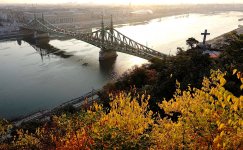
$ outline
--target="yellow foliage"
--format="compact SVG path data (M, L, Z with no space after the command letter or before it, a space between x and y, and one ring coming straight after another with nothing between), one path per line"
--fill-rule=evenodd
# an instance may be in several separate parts
M7 133L7 129L8 130L13 127L8 123L8 121L1 119L0 120L0 138L1 136L5 136L5 134Z
M169 101L163 101L160 105L161 108L164 109L167 114L171 114L171 112L178 112L182 113L177 122L170 122L169 125L165 126L168 119L159 119L159 125L152 131L153 137L156 143L157 143L156 148L163 149L181 149L184 147L191 149L235 149L242 148L243 137L242 120L243 117L242 104L243 101L242 96L238 97L235 96L224 88L226 81L224 78L225 74L218 71L214 71L216 72L212 72L210 79L205 78L203 82L203 87L200 89L193 89L192 91L190 87L188 91L184 91L180 94L176 93L175 98ZM168 136L171 139L167 140ZM234 70L234 75L236 72Z
M116 95L110 95L111 99L110 107L110 113L101 115L101 118L97 122L92 128L97 138L101 138L100 141L104 141L104 145L111 145L117 148L122 145L127 145L129 148L129 144L135 145L140 142L141 138L145 137L145 130L149 128L149 125L153 125L152 112L147 110L148 104L148 97L146 100L145 95L139 96L132 98L131 94L126 94L125 92L121 92ZM108 137L106 136L110 136L106 142L103 140ZM121 143L117 141L123 141Z
M140 95L134 96L125 92L121 92L115 95L110 95L110 109L105 111L102 105L95 103L90 110L72 115L53 116L51 124L36 130L35 135L21 130L18 131L18 137L13 141L12 146L15 149L82 149L86 150L91 149L160 149L164 150L171 149L243 149L242 145L243 141L243 112L242 108L243 102L243 96L236 97L235 95L225 89L224 86L227 82L224 76L226 74L219 71L213 71L210 78L204 78L202 89L198 89L190 87L185 91L180 90L180 83L177 81L177 89L173 99L165 101L158 105L164 110L168 117L164 118L158 117L153 119L152 113L148 108L150 96ZM173 121L169 118L175 111L180 114L177 121ZM237 75L243 85L242 78L239 72L235 69L233 74ZM6 147L6 144L0 145L0 147Z
M110 104L111 108L110 113L105 116L100 120L101 122L105 120L106 120L107 125L110 127L114 127L129 133L133 136L138 136L138 135L143 133L145 129L147 129L149 125L153 123L153 121L151 118L152 112L147 112L148 100L146 100L144 95L143 94L141 100L141 104L139 104L137 100L135 98L131 100L131 96L127 95L123 92L116 96Z

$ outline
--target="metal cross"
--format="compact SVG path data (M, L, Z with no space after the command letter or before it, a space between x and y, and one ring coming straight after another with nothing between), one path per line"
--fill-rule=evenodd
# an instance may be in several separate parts
M206 36L211 34L207 32L207 30L206 28L204 33L201 33L201 35L204 35L203 41L203 45L207 44L206 43Z

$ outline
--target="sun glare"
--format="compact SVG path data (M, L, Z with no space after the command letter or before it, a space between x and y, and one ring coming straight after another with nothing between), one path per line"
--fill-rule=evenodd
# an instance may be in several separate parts
M114 0L116 1L112 0L50 0L29 0L0 0L0 3L53 3L51 4L58 3L85 3L108 4L131 4L129 3L136 4L191 4L204 3L202 4L209 3L243 3L243 1L241 0L202 0L204 1L200 0Z

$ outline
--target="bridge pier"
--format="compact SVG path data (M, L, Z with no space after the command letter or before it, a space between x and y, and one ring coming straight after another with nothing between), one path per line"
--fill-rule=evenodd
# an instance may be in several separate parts
M112 50L101 49L101 51L99 53L99 61L102 61L111 59L115 59L118 55L117 55L116 51Z

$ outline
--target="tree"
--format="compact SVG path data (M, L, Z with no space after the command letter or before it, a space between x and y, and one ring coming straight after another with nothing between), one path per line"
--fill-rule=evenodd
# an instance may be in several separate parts
M189 47L190 46L191 49L195 48L195 44L196 45L200 42L195 39L196 38L190 37L192 38L188 38L186 41L186 43Z
M225 49L220 56L220 57L219 61L217 65L223 70L224 69L228 71L228 70L237 69L242 72L243 70L243 49L242 51L243 45L243 35L239 35L235 32L232 32L225 35L225 39L224 43L227 43L224 45L224 49Z
M8 147L9 146L5 143L4 142L5 138L6 139L8 132L12 127L8 122L7 120L1 119L0 120L0 149L7 149Z
M3 119L0 119L0 137L5 136L7 132L10 127L8 121Z
M166 118L160 118L155 122L159 123L153 128L152 137L157 144L155 145L154 149L242 149L243 147L242 143L243 131L242 124L243 126L243 95L237 97L223 87L228 82L224 79L225 74L218 71L214 71L209 79L205 78L203 82L203 87L199 89L189 87L187 91L182 91L178 88L174 98L169 101L163 101L160 107L164 109L167 114L171 115L175 112L180 112L180 116L177 122L174 122ZM240 87L243 91L243 79L240 72L234 71L241 83ZM176 84L180 87L179 83Z

